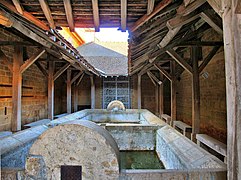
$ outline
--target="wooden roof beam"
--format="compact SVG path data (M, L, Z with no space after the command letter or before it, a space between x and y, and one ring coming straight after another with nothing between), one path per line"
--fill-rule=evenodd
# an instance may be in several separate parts
M136 22L130 29L130 31L134 32L136 30L145 23L153 17L159 12L169 5L170 4L172 3L172 0L162 0L157 6L151 14L147 15L147 14L143 16L138 20Z
M65 70L69 68L71 64L69 63L66 64L54 74L53 80L55 81L61 74L63 74L64 71L65 73Z
M181 57L172 49L170 49L165 52L167 53L180 65L191 74L193 74L193 71L191 66Z
M70 0L63 0L65 9L65 11L68 23L70 31L72 32L76 31L73 29L75 28L74 25L74 20L73 15L72 8Z
M37 61L35 61L35 64L44 75L47 79L48 77L48 71L44 68L42 64L41 64Z
M126 31L126 27L127 15L127 0L121 0L121 28L122 32L125 32Z
M156 86L157 86L156 82L153 78L150 73L150 71L147 71L147 74L150 79L155 87Z
M155 0L148 0L147 11L147 15L151 14L153 11L155 3Z
M71 81L71 85L83 74L85 74L81 71L76 75L75 75Z
M162 73L165 77L171 81L173 80L170 74L160 66L156 64L154 64L155 68Z
M147 72L147 74L149 74L154 81L159 84L161 84L163 82L160 80L152 73L151 72L149 69Z
M99 32L99 28L100 24L99 19L99 11L98 4L98 0L92 0L92 4L93 14L94 23L95 27L95 31L98 32Z
M46 0L39 0L40 5L45 16L48 22L51 29L55 29L56 27L52 16L51 11L48 4Z
M12 0L13 3L18 12L23 15L23 9L21 5L19 0Z

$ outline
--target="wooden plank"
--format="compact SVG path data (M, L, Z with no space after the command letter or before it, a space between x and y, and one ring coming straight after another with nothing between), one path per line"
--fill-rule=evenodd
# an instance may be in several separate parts
M54 20L52 16L51 11L48 4L46 0L39 0L40 5L45 16L48 22L50 27L52 28L50 29L54 29L56 28L55 25Z
M11 27L13 24L13 22L9 19L6 17L0 12L0 25L2 25L6 27Z
M121 0L121 28L122 32L125 32L126 31L126 27L127 15L127 0Z
M63 1L64 3L65 11L69 27L70 31L73 32L75 31L73 14L72 10L71 1L69 0L65 0Z
M207 0L207 1L209 4L220 17L222 17L223 12L222 7L222 0Z
M206 2L206 0L196 0L186 6L184 5L186 4L182 4L177 10L177 14L179 14L183 16L186 16L198 8Z
M163 94L164 96L164 91L163 86L164 88L164 83L161 83L159 86L159 113L161 116L164 112L164 97ZM160 79L163 80L163 76L161 72L160 75Z
M20 72L20 68L23 62L23 51L22 47L16 46L14 47L13 62L13 67L12 86L12 113L11 128L13 132L15 132L21 130L21 105L22 87L22 75Z
M12 65L9 60L0 48L0 62L1 60L3 64L7 66L10 71L13 72L13 68Z
M147 15L151 14L153 11L155 3L155 0L148 0L147 11Z
M40 28L47 31L49 30L49 27L44 24L46 23L44 23L38 19L36 18L31 14L25 11L23 11L23 13L22 17L23 17L29 21L30 21ZM12 11L13 12L18 13L18 12L14 6L12 4L5 0L1 0L0 3L8 9Z
M70 114L71 114L71 75L72 71L69 69L67 69L67 83L66 81L67 85L67 113Z
M44 77L48 77L48 73L46 69L37 61L35 61L36 66L38 67L41 72L46 76Z
M71 63L68 63L66 64L55 73L53 78L54 80L54 81L61 75L62 75L63 72L69 68L70 64Z
M185 46L183 47L192 46L200 46L198 47L205 46L223 46L223 41L183 41L185 42L180 42L182 43L178 44L178 48L179 47Z
M172 61L171 64L171 72L172 76L171 87L171 121L170 123L171 127L173 125L173 121L176 120L176 79L175 77L176 65L175 61Z
M91 109L95 109L95 86L94 79L93 75L90 76L91 86Z
M137 92L137 97L138 105L138 109L141 109L141 75L138 75L138 79Z
M158 117L159 113L159 86L155 86L155 113Z
M78 110L78 87L75 83L74 88L74 112L77 112Z
M180 65L191 74L192 74L192 70L193 71L191 66L182 58L172 49L165 51Z
M160 66L156 64L154 64L154 66L158 71L159 69L159 72L163 74L165 77L171 81L172 81L172 78L170 74Z
M21 5L19 0L12 0L13 3L18 12L23 15L23 9Z
M22 73L28 69L37 59L43 55L46 51L45 49L40 49L39 51L30 58L24 62L24 63L20 68L20 72Z
M82 71L80 72L76 75L74 77L71 81L71 85L72 84L84 73Z
M159 12L169 5L170 4L172 3L172 0L162 0L156 7L152 13L148 15L147 14L143 16L138 20L135 23L129 30L132 32L134 32L136 30L145 23L153 17Z
M98 32L99 32L99 24L100 26L99 17L99 11L98 4L98 0L92 0L92 4L93 14L94 23L95 27L95 31Z
M215 46L203 61L201 65L199 67L199 72L200 74L207 65L216 53L219 49L221 47L219 46Z
M172 40L182 27L183 26L179 26L179 27L173 29L169 29L168 33L166 35L162 40L157 46L159 46L159 48L163 48L169 44L171 40Z
M218 24L216 23L214 17L207 11L205 12L200 13L200 17L205 21L218 33L222 35L223 33L222 27Z
M193 64L193 68L192 83L192 133L191 137L192 141L196 142L196 134L198 134L200 130L200 82L199 78L198 61L198 47L192 47L191 52L191 56Z
M53 120L54 118L54 61L49 61L48 68L48 119Z
M152 74L150 70L148 70L147 73L149 73L152 78L156 83L161 84L163 82L161 81L153 74L153 72Z

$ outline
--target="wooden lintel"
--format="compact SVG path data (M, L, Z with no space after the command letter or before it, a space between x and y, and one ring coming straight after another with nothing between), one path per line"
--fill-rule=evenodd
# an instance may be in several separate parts
M147 15L151 14L154 8L155 2L155 0L148 0L147 9Z
M66 0L62 1L64 2L65 11L69 27L70 31L72 32L76 31L74 29L74 20L73 15L72 8L70 0Z
M85 74L86 73L82 73L82 74L76 85L78 86L82 80Z
M171 1L173 0L162 0L156 7L152 13L148 15L147 14L143 16L138 20L136 22L130 29L131 32L134 32L136 30L145 23L149 20L159 12L173 2Z
M152 82L154 86L158 86L157 85L155 81L150 74L150 71L147 71L147 74L148 76Z
M48 71L37 61L35 61L36 66L38 67L41 72L46 76L44 77L48 77Z
M56 28L55 25L54 20L52 16L51 11L48 4L46 0L39 0L40 5L45 16L48 22L50 27L52 28L50 29L54 29Z
M99 13L98 0L92 0L92 4L93 14L94 23L95 27L95 31L98 32L99 32L99 24L100 26L99 17Z
M154 64L154 65L159 72L162 73L165 77L171 81L172 81L172 78L170 74L160 66L156 64Z
M127 15L127 0L121 0L121 28L122 32L125 32L126 31L126 27Z
M25 63L21 66L20 71L22 73L30 67L37 59L43 55L46 51L45 49L40 49L39 51L30 58L24 62Z
M219 49L221 47L219 46L215 46L203 61L201 65L200 65L198 69L199 71L200 74L207 65Z
M26 11L23 11L23 13L22 17L23 17L29 21L30 21L40 28L47 31L49 30L49 27L44 24L46 23L44 23L38 19L36 18L31 14ZM14 6L10 3L8 2L10 1L2 0L0 2L0 3L8 9L12 11L13 12L18 13L18 12Z
M167 53L180 65L191 74L192 74L193 70L192 72L192 67L181 57L172 49L170 49L165 52Z
M54 74L53 80L55 81L65 70L69 68L70 64L71 63L68 63L66 64Z
M18 12L23 15L23 10L19 0L12 0L13 3Z
M222 35L223 34L223 30L221 26L222 25L216 24L218 23L215 19L215 18L212 14L207 11L205 12L200 13L200 17L205 21L218 33Z
M83 73L84 72L80 72L76 75L75 75L73 79L71 80L71 84L73 84Z
M9 60L3 52L4 51L0 50L0 62L1 60L3 64L7 66L10 71L13 72L13 67Z
M166 35L159 44L158 43L159 48L163 48L168 45L171 40L172 40L182 27L183 26L178 26L180 27L177 27L173 29L169 29L168 33Z

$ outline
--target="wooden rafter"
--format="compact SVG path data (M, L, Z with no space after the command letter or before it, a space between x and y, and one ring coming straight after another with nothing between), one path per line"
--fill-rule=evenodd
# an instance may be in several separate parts
M185 1L177 10L177 14L179 14L183 16L186 16L195 10L206 2L206 0L196 0L186 6L185 3Z
M158 70L168 79L171 81L172 81L172 78L170 74L160 66L156 64L153 65L156 67L157 71Z
M125 32L126 31L126 27L127 15L127 0L121 0L121 28L122 32Z
M160 2L151 14L147 15L147 14L141 17L130 29L130 31L134 32L136 30L145 23L149 20L159 12L173 2L171 1L173 0L164 0Z
M69 27L70 31L73 32L74 32L74 20L73 15L72 8L70 0L65 0L63 1L64 3L65 11Z
M222 23L218 24L217 20L212 14L207 11L203 12L200 14L200 16L204 21L205 21L218 33L222 35L223 33L222 26L221 28L221 24Z
M160 80L152 73L151 72L149 69L147 72L152 78L156 83L161 84L163 82Z
M148 76L152 82L154 86L158 86L157 85L155 81L150 74L150 71L147 71L147 74Z
M71 85L72 84L84 73L82 72L80 72L76 75L75 75L71 81Z
M98 0L92 0L92 4L93 14L94 23L95 27L95 31L98 32L99 32L99 24L100 26L99 17L99 13Z
M147 11L147 15L151 14L154 8L155 2L155 0L148 0Z
M223 41L183 41L185 42L180 42L182 43L178 44L178 48L179 47L186 46L184 47L191 46L223 46Z
M20 73L22 73L28 69L37 59L43 55L46 51L45 49L40 49L39 51L30 58L28 60L27 59L23 65L21 65L20 69Z
M36 66L38 67L41 72L46 76L44 77L48 77L48 71L41 65L43 64L41 64L37 61L35 61Z
M19 0L12 0L13 3L18 12L23 15L23 9L21 5Z
M200 65L198 69L199 73L201 73L206 66L210 61L219 49L221 47L219 46L215 46L203 61L201 65Z
M86 73L83 73L77 83L76 86L78 86L82 80L85 74Z
M30 21L40 28L44 30L49 30L49 27L47 26L41 21L36 18L31 14L26 11L23 11L23 13L22 17L23 17L28 20ZM8 9L12 11L13 12L18 13L18 12L14 6L7 1L5 0L1 0L0 3Z
M53 29L57 28L55 26L55 25L51 12L51 11L48 4L46 0L39 0L40 5L45 16L48 22L50 27Z
M177 63L178 61L179 66L180 65L191 74L192 74L193 71L191 66L181 57L172 49L166 51Z
M171 40L172 40L182 27L183 26L180 26L174 29L169 29L168 33L166 35L158 45L160 48L163 48L168 45Z
M63 72L66 72L64 71L70 67L70 63L68 63L66 64L54 74L53 78L54 82Z

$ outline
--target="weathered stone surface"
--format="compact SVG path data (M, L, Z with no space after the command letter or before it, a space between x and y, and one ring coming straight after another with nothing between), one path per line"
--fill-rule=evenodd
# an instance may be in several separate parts
M119 173L118 155L116 152L116 148L112 147L117 145L113 145L110 140L107 139L111 137L110 135L103 136L102 133L109 134L106 130L95 124L84 120L85 125L74 122L71 124L60 125L50 129L40 136L38 140L34 143L30 150L30 155L37 155L42 156L46 166L47 179L60 179L60 165L78 165L82 166L82 179L118 179ZM26 167L29 167L29 162L27 162ZM106 162L111 163L110 167Z
M42 156L29 156L27 159L27 160L25 168L25 174L27 178L32 179L30 178L36 179L47 180L46 169L44 161Z

